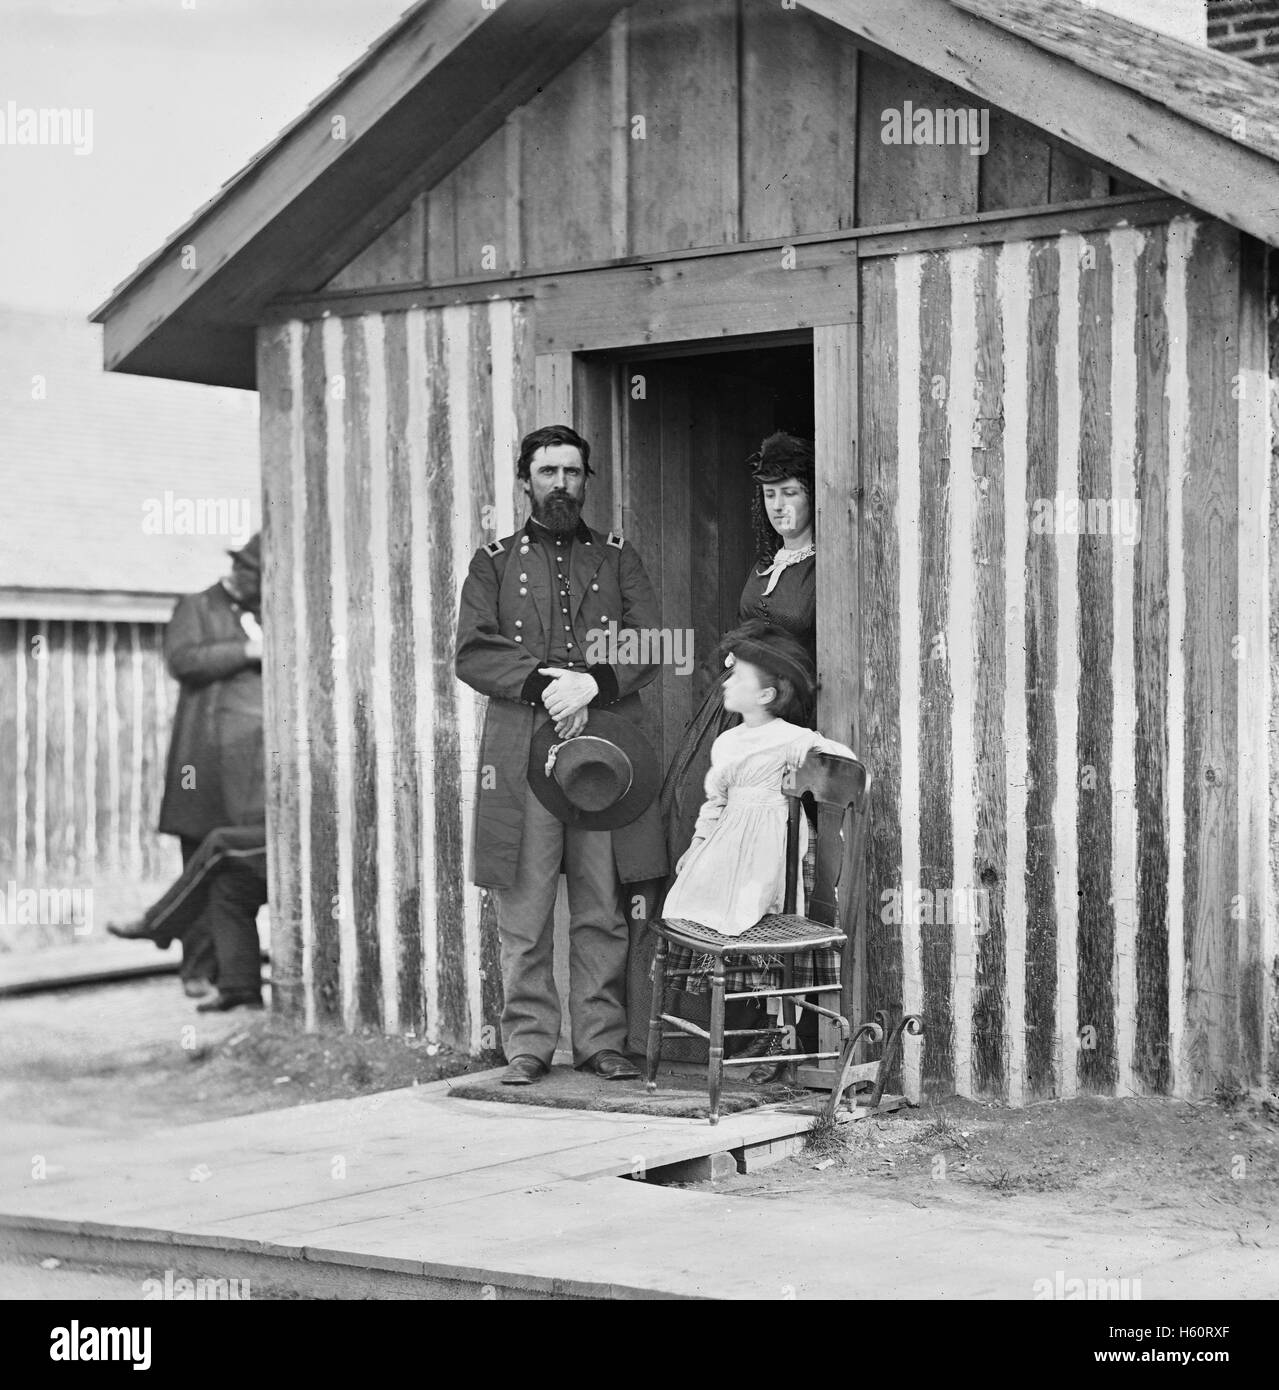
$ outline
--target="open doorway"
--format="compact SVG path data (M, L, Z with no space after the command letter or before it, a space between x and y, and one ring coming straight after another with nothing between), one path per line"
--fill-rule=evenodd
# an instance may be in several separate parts
M712 658L722 636L737 625L741 591L755 558L751 504L754 486L746 462L766 436L779 429L813 439L815 419L814 352L811 332L797 332L728 350L723 342L656 347L577 357L574 364L574 423L592 442L598 474L587 491L586 516L592 527L620 529L637 548L656 591L663 629L692 632L691 657L684 669L668 660L643 693L645 731L665 772L717 669ZM647 947L647 916L656 903L650 898L631 898L632 958L628 995L632 1040L645 1037L649 1000L644 960ZM562 883L556 907L555 972L567 1022L568 907ZM673 1059L698 1055L677 1042L668 1049Z
M622 528L639 550L656 590L664 628L692 633L691 662L665 663L645 695L648 732L666 768L715 671L711 659L722 636L737 624L740 593L755 556L751 509L753 486L746 463L765 437L779 428L812 439L814 427L813 347L810 339L738 349L627 357L620 365L618 421Z

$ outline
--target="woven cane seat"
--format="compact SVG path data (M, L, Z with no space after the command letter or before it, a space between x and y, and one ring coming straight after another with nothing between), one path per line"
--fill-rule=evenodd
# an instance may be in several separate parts
M727 936L688 919L662 919L653 923L653 929L673 941L711 955L739 953L755 954L770 953L786 953L845 944L847 936L842 932L797 914L769 914L739 936Z

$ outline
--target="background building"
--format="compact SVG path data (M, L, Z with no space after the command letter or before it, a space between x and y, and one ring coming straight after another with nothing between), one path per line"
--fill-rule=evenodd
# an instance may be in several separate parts
M106 915L146 901L181 865L174 840L154 834L176 687L162 665L161 636L178 594L205 588L227 569L225 550L261 524L255 395L110 374L101 369L101 331L77 316L0 309L0 888L93 887L97 934ZM0 946L64 943L74 938L65 923L18 927L0 926Z

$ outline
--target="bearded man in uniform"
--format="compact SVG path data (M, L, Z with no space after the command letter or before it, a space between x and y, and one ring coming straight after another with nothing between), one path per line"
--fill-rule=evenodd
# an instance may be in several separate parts
M594 709L640 724L642 712L638 691L656 676L655 664L598 664L587 659L592 633L657 628L656 598L638 553L620 534L593 532L581 519L590 459L590 444L570 427L550 426L533 431L522 441L516 471L531 505L531 518L520 530L475 551L461 593L455 667L459 679L488 698L479 769L472 881L496 895L504 992L501 1024L507 1084L531 1084L546 1075L560 1034L560 1005L552 970L553 912L561 864L566 872L570 915L570 1024L575 1066L608 1079L635 1078L639 1070L625 1057L628 932L621 884L661 878L667 869L663 829L655 803L622 829L603 830L567 825L541 802L529 785L529 750L536 734L551 722L559 740L581 736Z

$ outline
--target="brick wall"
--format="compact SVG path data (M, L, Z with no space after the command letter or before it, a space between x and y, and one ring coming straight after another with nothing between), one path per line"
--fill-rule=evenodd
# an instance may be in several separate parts
M1208 45L1217 50L1262 66L1279 68L1279 0L1207 0Z

